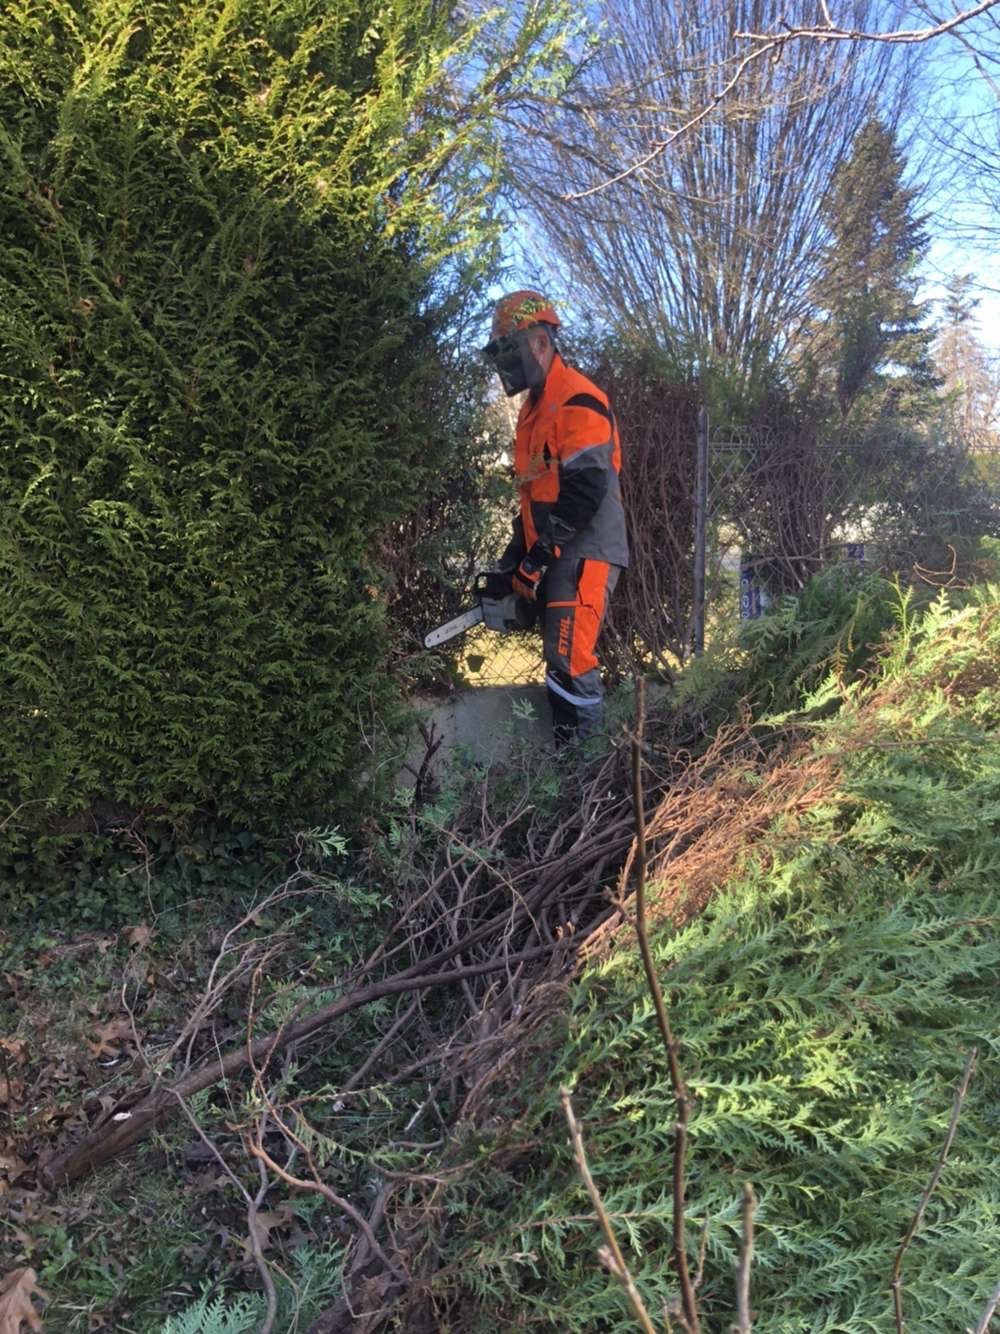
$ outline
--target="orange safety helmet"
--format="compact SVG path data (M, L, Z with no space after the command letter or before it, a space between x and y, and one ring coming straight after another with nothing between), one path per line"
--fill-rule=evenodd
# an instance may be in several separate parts
M492 320L491 337L495 339L540 323L548 324L558 328L561 323L550 301L536 290L519 290L501 298L496 305Z

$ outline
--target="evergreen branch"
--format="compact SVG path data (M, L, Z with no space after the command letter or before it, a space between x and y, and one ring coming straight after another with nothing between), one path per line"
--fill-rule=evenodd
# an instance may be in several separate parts
M937 1164L925 1189L915 1214L897 1254L892 1274L891 1288L893 1296L897 1334L904 1334L905 1328L902 1309L901 1288L901 1271L903 1259L921 1222L927 1205L939 1181L955 1136L963 1104L976 1063L977 1050L974 1046L970 1051L962 1078L956 1091L950 1124Z
M576 1163L582 1179L592 1202L608 1244L599 1251L600 1262L623 1286L642 1329L648 1334L656 1334L655 1327L636 1287L621 1250L598 1188L593 1179L586 1156L581 1129L575 1117L569 1089L563 1087L559 1093L569 1129Z
M673 1240L674 1260L680 1284L684 1319L691 1334L699 1334L699 1320L696 1295L688 1267L685 1239L685 1166L690 1108L690 1098L677 1055L677 1047L655 965L648 933L646 901L647 857L642 772L642 748L645 723L645 681L638 673L635 678L636 724L632 745L633 797L636 834L635 870L636 878L636 931L649 991L653 1001L659 1031L667 1057L671 1083L678 1111L675 1127L673 1166Z

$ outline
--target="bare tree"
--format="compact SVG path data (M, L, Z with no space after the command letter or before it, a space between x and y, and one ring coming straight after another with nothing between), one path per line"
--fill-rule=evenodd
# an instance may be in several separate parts
M943 18L934 13L934 7L927 5L918 6L932 21L921 28L884 29L878 26L870 29L862 23L851 26L842 26L837 23L826 0L818 0L823 19L819 24L804 23L800 27L782 18L777 29L768 32L752 31L737 31L735 35L739 38L773 47L782 47L793 41L803 40L864 42L875 42L893 45L911 45L920 44L952 32L996 8L1000 0L981 0L976 4Z
M914 85L911 57L878 44L799 42L789 45L778 60L734 39L734 31L764 31L788 11L772 0L601 0L605 36L565 97L532 126L523 121L510 146L516 185L535 219L536 249L573 274L574 295L615 324L635 327L692 359L712 358L747 373L779 354L809 318L809 296L824 230L820 209L831 176L864 121L875 112L896 127ZM850 10L853 22L862 26L877 7L871 0L856 0ZM794 0L789 10L815 13L815 6Z
M997 417L1000 406L1000 367L995 356L990 355L977 335L974 312L980 300L973 295L974 283L971 274L954 275L949 281L943 310L944 318L934 348L935 359L944 390L944 424L948 438L974 451L997 444Z
M896 48L932 44L946 52L947 68L954 86L950 94L936 99L937 130L929 122L923 131L933 145L937 168L952 184L947 206L942 206L938 230L982 249L996 248L1000 235L996 220L1000 206L1000 0L983 0L965 7L915 0L914 6L901 7L901 27L887 23L888 14L870 26L844 20L846 9L834 0L818 0L819 22L778 22L765 30L739 29L734 34L743 51L743 59L781 59L792 44L803 43L825 46L843 44L861 45L875 43ZM909 20L913 9L924 18L923 26L902 25L902 18ZM967 64L955 58L964 54Z
M940 155L955 164L957 187L945 228L957 241L984 251L1000 248L1000 114L1000 8L992 8L972 22L951 32L952 61L956 76L955 95L942 106L936 137Z

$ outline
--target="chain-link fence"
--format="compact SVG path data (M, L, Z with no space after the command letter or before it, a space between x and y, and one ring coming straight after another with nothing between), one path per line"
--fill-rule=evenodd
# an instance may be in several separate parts
M799 591L817 570L846 559L888 571L917 570L934 579L954 570L959 554L955 544L998 528L997 498L978 471L976 458L963 449L896 437L823 445L796 431L759 427L739 431L716 427L708 436L707 545L705 583L707 602L738 593L742 617L760 615L775 597Z
M540 632L534 631L498 633L480 627L464 636L457 665L463 683L469 686L502 686L542 684L545 673Z
M961 556L961 542L983 533L1000 534L1000 493L994 473L1000 472L1000 447L972 455L961 449L901 435L820 445L812 424L787 421L740 428L710 424L691 387L627 381L611 385L623 436L623 497L629 523L632 563L615 592L599 654L611 677L627 676L636 665L671 672L703 645L706 629L737 610L745 618L761 614L775 598L801 590L812 575L832 563L852 560L883 571L922 571L930 581L946 582ZM464 636L456 661L462 678L469 686L538 684L545 678L539 633L500 635L481 629Z

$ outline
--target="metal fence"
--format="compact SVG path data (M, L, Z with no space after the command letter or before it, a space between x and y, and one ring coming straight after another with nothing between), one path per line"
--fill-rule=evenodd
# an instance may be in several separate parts
M468 686L501 686L542 684L545 674L540 633L534 631L497 633L481 627L465 636L457 664L463 683Z
M902 437L819 445L812 430L785 423L739 428L711 424L704 409L692 411L683 400L668 431L660 411L621 425L625 444L623 494L630 523L633 563L614 598L601 657L613 675L622 676L638 663L672 669L705 645L706 627L737 612L743 619L761 615L776 598L801 590L813 573L844 560L883 570L924 570L930 579L948 573L957 535L1000 531L997 488L976 480L975 462L966 451ZM541 683L545 676L538 633L499 635L484 630L465 636L457 666L468 685L516 685Z
M978 533L997 531L999 520L996 495L976 473L976 457L959 448L933 446L913 437L820 444L792 433L760 427L737 432L724 428L707 431L706 543L702 583L707 601L736 596L743 619L762 614L777 596L798 592L819 569L848 560L886 571L917 570L931 579L948 575L959 558L954 543Z

